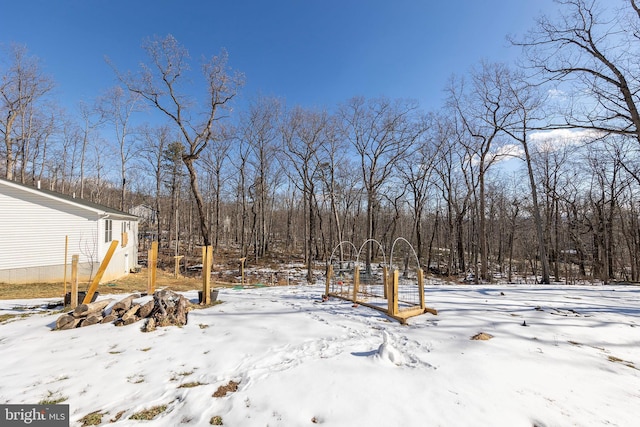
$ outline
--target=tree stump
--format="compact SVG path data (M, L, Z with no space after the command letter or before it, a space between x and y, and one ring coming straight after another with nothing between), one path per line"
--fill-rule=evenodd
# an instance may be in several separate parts
M184 326L187 322L187 309L188 303L187 299L183 296L167 290L155 291L153 298L154 307L148 317L149 320L143 330L148 332L158 326Z

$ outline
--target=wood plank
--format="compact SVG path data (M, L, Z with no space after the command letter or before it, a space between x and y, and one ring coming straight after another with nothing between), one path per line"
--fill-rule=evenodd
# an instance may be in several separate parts
M424 273L422 269L418 267L417 272L417 274L419 293L420 308L424 310L425 308L424 286Z
M110 246L91 284L84 299L83 303L89 303L92 299L95 292L113 255L119 243L117 240L112 241Z

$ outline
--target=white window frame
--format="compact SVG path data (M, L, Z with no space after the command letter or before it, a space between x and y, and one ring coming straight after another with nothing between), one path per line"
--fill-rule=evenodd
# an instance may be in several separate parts
M113 224L111 219L106 219L105 222L105 243L111 242L112 240Z

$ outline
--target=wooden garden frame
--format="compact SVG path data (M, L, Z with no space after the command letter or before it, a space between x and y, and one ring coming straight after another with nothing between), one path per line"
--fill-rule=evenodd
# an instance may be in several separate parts
M334 276L333 265L328 265L325 287L325 295L347 300L383 312L388 316L397 320L404 325L408 318L420 315L426 313L437 315L437 309L426 307L424 295L424 271L418 267L417 271L419 299L419 305L416 307L411 307L403 309L399 309L399 297L398 293L399 285L399 271L395 269L389 273L387 266L383 267L383 280L384 296L387 300L387 307L383 307L368 303L358 299L358 290L360 283L359 265L354 266L353 281L353 290L350 295L341 294L330 292L331 282Z

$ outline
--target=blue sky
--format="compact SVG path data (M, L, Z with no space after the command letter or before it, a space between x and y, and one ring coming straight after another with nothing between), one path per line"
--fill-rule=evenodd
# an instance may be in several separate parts
M534 18L542 12L551 14L556 9L552 0L450 0L446 1L408 0L273 0L269 1L139 0L24 0L3 2L1 9L0 44L15 42L26 45L29 53L40 58L43 68L57 83L56 96L69 110L81 100L89 101L116 83L114 73L104 60L107 55L121 70L134 69L145 57L139 45L150 36L171 34L188 49L193 59L216 54L223 48L228 50L231 66L245 74L247 83L241 95L245 101L259 94L283 97L289 105L332 108L354 96L402 98L417 99L424 109L437 109L442 103L444 85L452 74L464 74L481 60L511 62L519 54L518 49L509 46L505 38L509 33L521 34L534 25Z

